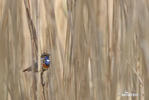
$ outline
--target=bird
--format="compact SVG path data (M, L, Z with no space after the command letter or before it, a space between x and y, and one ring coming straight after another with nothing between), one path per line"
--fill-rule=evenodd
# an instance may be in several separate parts
M48 70L49 67L51 62L49 57L50 55L51 54L47 53L44 52L41 56L41 70L44 71ZM27 72L33 71L34 72L38 72L38 62L35 62L35 63L27 68L26 68L22 71L24 72L28 71Z

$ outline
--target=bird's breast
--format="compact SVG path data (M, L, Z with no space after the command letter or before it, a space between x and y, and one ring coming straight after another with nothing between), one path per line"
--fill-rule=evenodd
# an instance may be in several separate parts
M44 69L48 69L49 66L45 65L47 64L42 64L42 66Z

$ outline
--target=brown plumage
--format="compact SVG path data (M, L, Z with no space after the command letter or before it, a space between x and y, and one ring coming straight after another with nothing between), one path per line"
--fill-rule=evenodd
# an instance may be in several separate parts
M35 62L34 66L31 66L23 70L23 72L27 72L26 71L28 72L31 71L38 72L38 64L36 63Z

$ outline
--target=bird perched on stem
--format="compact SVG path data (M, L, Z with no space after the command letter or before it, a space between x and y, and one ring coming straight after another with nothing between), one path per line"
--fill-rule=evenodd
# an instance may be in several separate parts
M51 56L47 53L43 53L41 56L41 71L45 71L49 68L50 64L50 60L49 56ZM24 72L29 71L27 72L31 71L38 72L38 62L37 62L35 63L34 64L34 65L27 68L22 71Z

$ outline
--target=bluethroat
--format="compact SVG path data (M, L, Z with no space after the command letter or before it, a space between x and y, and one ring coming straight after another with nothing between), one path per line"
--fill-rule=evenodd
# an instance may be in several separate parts
M42 71L46 71L49 67L51 62L49 56L51 56L47 53L43 53L41 56L41 69ZM35 63L34 64L34 65L27 68L22 71L24 72L29 71L27 72L31 71L38 72L38 62L37 62Z

